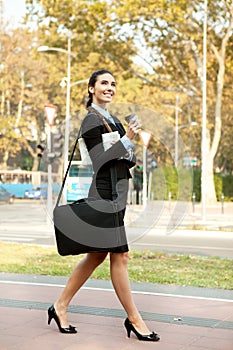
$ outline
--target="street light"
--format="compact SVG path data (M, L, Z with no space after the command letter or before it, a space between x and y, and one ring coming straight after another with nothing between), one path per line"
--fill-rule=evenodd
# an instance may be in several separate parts
M67 54L67 67L66 88L67 86L66 95L66 109L65 128L64 149L64 173L65 173L68 163L69 140L69 128L70 108L70 90L71 70L71 56L76 57L75 55L71 53L71 39L69 35L68 37L67 50L65 49L55 47L43 46L38 47L37 51L40 52L54 51L63 53ZM65 192L64 190L64 194L66 195Z
M88 82L88 79L82 79L84 80L79 80L70 84L70 88L78 84L85 83L83 82ZM63 78L62 79L60 83L60 86L63 88L67 86L67 78L65 77Z
M143 208L145 209L147 202L147 171L146 167L147 153L147 148L148 146L152 135L151 132L148 132L144 130L141 130L139 134L141 139L143 143Z
M72 37L68 36L67 50L65 49L55 47L43 46L38 47L37 51L40 52L54 51L63 53L67 54L67 77L63 78L60 84L62 86L66 86L66 110L65 127L64 148L64 176L68 165L69 141L69 130L70 108L70 93L71 87L77 84L82 83L87 81L86 79L82 80L80 80L71 84L71 57L76 57L76 55L71 52L71 38ZM66 200L66 191L63 191L63 197L64 203Z
M207 169L206 165L207 159L207 153L206 155L207 145L206 137L207 129L207 120L206 116L207 104L207 81L206 83L207 77L207 18L208 4L208 0L204 0L204 7L203 30L203 51L202 74L202 152L201 175L201 190L202 212L202 220L205 221L206 219L206 187Z
M54 118L56 114L57 110L57 107L53 105L49 105L47 104L43 106L47 117L48 123L47 141L48 155L51 154L51 130L54 122ZM48 163L48 177L47 196L47 205L48 219L50 220L52 217L52 165L50 161Z

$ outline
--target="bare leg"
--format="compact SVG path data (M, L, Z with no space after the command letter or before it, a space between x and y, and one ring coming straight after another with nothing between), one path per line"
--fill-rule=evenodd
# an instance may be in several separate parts
M151 333L144 322L135 305L131 291L129 279L128 274L128 253L110 253L110 263L111 279L116 293L130 320L139 333L143 334L143 335Z
M55 303L54 306L62 327L65 328L69 327L66 313L68 305L73 297L76 293L90 276L97 266L101 264L105 259L108 253L102 252L104 253L88 253L78 264L73 271L62 293Z

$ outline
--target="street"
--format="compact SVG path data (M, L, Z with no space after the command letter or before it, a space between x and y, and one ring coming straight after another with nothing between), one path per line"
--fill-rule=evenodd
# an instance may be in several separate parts
M168 219L166 211L161 215L160 220L157 220L153 227L151 226L154 222L149 221L153 215L142 213L138 210L128 209L128 213L126 216L126 223L128 239L131 250L144 250L159 251L167 253L188 254L195 254L205 256L217 256L219 257L233 259L233 231L206 230L198 230L188 229L181 225L170 231L160 223ZM29 201L17 201L12 205L0 205L0 240L6 242L17 242L27 244L36 244L48 246L55 245L55 239L52 220L47 219L46 204L44 201Z

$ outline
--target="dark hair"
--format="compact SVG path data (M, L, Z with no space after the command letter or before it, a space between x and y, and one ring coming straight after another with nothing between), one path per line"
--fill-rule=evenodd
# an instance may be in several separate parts
M89 79L88 86L88 100L86 104L87 109L91 105L93 98L92 94L89 90L89 87L94 87L97 80L97 77L100 75L105 74L107 73L112 75L113 74L109 71L104 69L100 70L98 70L92 73L92 74Z

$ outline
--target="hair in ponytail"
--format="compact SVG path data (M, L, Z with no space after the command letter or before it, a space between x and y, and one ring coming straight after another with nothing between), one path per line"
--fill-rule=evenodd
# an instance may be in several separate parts
M97 80L97 77L100 75L105 74L107 73L112 75L113 74L109 71L104 69L100 70L98 70L92 73L92 74L89 79L88 86L88 100L86 104L86 108L87 108L91 105L93 101L93 97L91 92L89 91L89 87L94 87Z

